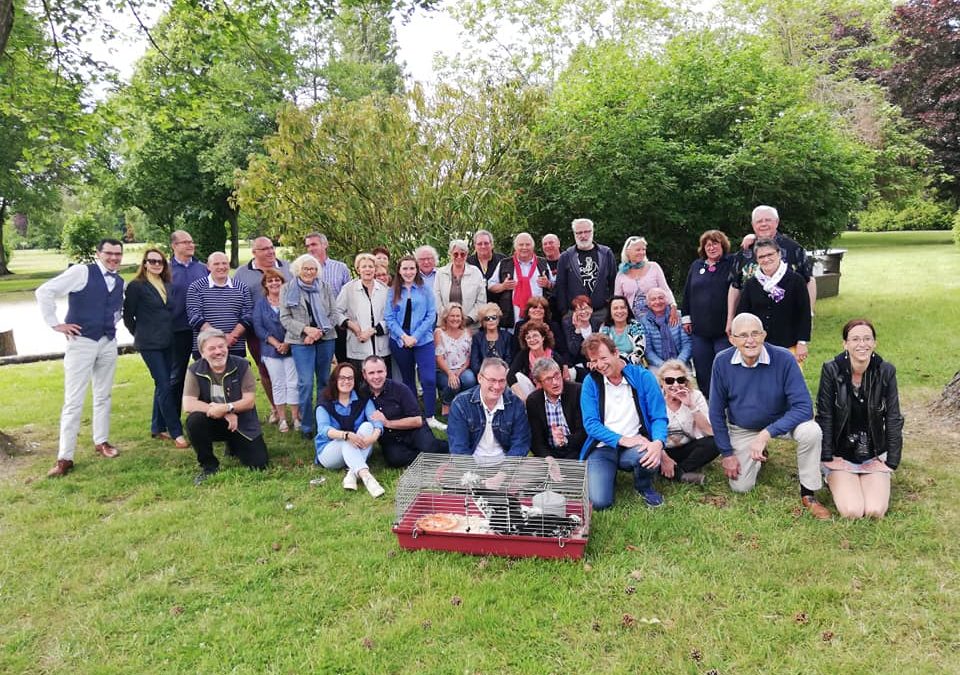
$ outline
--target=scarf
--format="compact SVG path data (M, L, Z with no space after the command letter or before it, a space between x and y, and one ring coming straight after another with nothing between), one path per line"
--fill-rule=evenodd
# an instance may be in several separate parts
M529 273L526 275L522 274L521 264L518 258L514 255L514 271L517 284L513 291L512 305L519 310L519 314L521 318L526 318L527 306L527 302L532 296L532 288L533 278L538 275L537 258L535 255L532 259Z
M334 329L321 302L321 290L319 281L315 280L312 285L305 284L301 279L297 278L295 283L290 284L286 296L286 306L291 307L299 306L301 302L301 291L307 295L308 309L317 325L325 334Z
M160 296L165 305L167 302L167 294L165 284L160 276L149 271L146 276L147 280L156 290Z
M635 269L641 269L647 264L647 260L643 260L637 263L623 262L619 267L619 273L623 274L627 274L630 270Z
M779 303L784 297L786 291L777 285L779 281L783 278L788 268L786 261L781 261L777 270L771 277L767 277L759 266L755 270L754 275L758 282L762 285L763 289L775 303Z
M661 347L659 355L664 361L678 357L679 353L669 325L669 311L666 311L659 317L652 311L648 313L653 319L655 325L658 329L661 341Z

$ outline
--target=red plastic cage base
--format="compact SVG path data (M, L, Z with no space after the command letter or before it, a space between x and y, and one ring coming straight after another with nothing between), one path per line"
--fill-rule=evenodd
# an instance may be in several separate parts
M410 550L422 549L451 551L475 555L494 555L512 557L531 557L579 559L583 557L589 537L578 532L572 537L564 538L512 535L439 532L425 532L414 527L417 519L426 513L442 512L466 515L480 515L472 509L465 509L463 497L454 495L427 495L421 494L407 510L398 524L393 527L401 547ZM568 505L567 514L583 516L578 505Z

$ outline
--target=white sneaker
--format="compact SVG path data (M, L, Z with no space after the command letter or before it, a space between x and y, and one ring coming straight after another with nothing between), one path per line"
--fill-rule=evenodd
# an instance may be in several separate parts
M290 430L286 419L281 419L279 422L278 429L280 433L286 433Z
M357 475L352 470L348 470L342 482L343 488L347 490L357 490L358 485L357 480Z
M430 428L442 431L446 431L448 425L440 421L434 416L426 419L427 423Z
M295 431L301 431L302 425L301 420L299 419L295 419L293 423L293 427Z
M363 480L366 488L372 497L376 498L382 496L385 492L383 488L372 474L367 474Z
M275 424L279 421L279 417L276 410L271 410L271 412L268 418L268 424Z

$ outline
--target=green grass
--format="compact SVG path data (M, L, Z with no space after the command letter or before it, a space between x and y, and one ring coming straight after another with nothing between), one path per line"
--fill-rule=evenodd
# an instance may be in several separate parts
M815 365L839 350L839 326L852 315L868 315L878 323L880 353L899 366L908 426L903 465L896 475L890 515L881 522L817 522L797 512L795 464L779 445L752 494L732 495L714 466L706 489L666 485L667 506L653 512L640 506L621 475L615 508L594 515L586 565L580 562L514 560L399 550L392 532L392 489L400 472L374 467L389 492L381 501L343 491L336 475L311 468L308 442L267 430L273 467L261 475L241 470L233 462L200 489L193 488L194 455L148 439L150 381L138 356L121 357L116 380L112 439L123 449L116 461L94 459L85 420L76 472L59 482L40 478L54 459L63 370L58 361L3 368L0 427L21 446L0 468L0 672L527 672L776 673L955 672L960 640L960 593L957 432L927 415L925 406L957 367L957 334L960 322L956 288L960 256L949 240L932 243L924 234L846 236L841 296L818 303L813 358ZM309 479L325 472L326 485L311 489ZM624 614L660 623L623 624ZM806 375L814 388L819 369L811 364Z

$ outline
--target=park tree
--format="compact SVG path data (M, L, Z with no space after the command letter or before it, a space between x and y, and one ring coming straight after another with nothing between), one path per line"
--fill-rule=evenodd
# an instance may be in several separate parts
M243 8L218 5L207 8L191 2L175 1L153 31L154 47L140 60L130 84L104 108L104 119L109 122L111 149L100 154L111 171L114 199L119 206L136 206L167 232L184 226L195 235L200 256L224 248L228 226L233 243L233 265L238 263L238 213L231 198L235 171L246 166L247 156L258 149L260 139L275 129L275 115L294 82L290 27L283 22L284 16L253 5Z
M894 9L891 21L897 36L892 46L897 61L881 75L892 100L902 108L904 114L924 129L924 140L945 173L941 185L942 190L956 202L960 200L960 88L960 0L909 0Z
M539 105L539 91L505 84L472 91L441 85L430 96L417 86L407 95L370 95L354 101L332 99L305 111L288 105L279 117L279 132L264 141L266 153L253 158L248 169L240 175L238 203L260 220L272 223L285 243L294 244L308 231L320 229L328 235L335 253L346 256L382 243L397 251L410 251L416 244L431 243L443 248L450 237L485 228L504 233L517 230L515 178L519 169L518 153L530 119Z
M52 46L44 36L37 19L26 10L20 9L8 41L6 53L0 54L0 275L9 274L3 237L3 225L14 210L29 214L55 210L59 204L58 186L70 180L74 173L78 145L86 134L88 121L80 105L80 87L74 82L61 76L54 63Z
M629 235L640 234L649 238L652 252L672 270L685 268L702 231L716 227L735 237L748 229L750 208L761 202L780 207L785 230L809 248L824 246L850 222L851 213L860 207L871 178L872 153L849 133L838 116L809 96L813 81L808 71L775 61L762 38L711 31L700 31L671 39L660 57L634 58L622 45L606 44L578 52L556 87L544 114L536 123L529 143L524 183L528 189L520 208L537 232L555 231L577 215L595 219L599 239L620 243Z

